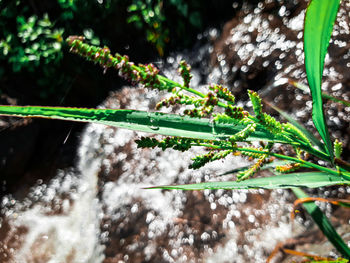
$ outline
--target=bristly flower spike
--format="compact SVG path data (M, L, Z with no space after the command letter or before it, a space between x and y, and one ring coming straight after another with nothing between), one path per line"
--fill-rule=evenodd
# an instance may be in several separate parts
M258 120L262 123L266 122L265 121L264 116L262 109L262 103L261 99L257 93L257 92L250 90L248 90L248 94L252 103L253 109L256 116Z
M235 106L229 105L228 106L225 110L225 114L230 117L234 119L236 119L240 120L248 116L248 112L244 111L242 107Z
M233 143L240 141L240 142L245 141L253 132L254 134L257 125L255 123L251 123L253 124L250 124L242 130L238 132L232 136L231 136L229 140Z
M226 88L221 86L222 85L211 84L209 87L210 90L214 91L217 97L222 99L229 103L230 104L234 104L235 100L235 98L233 94Z
M140 148L153 148L158 147L162 149L163 151L168 148L173 148L171 149L182 151L182 152L186 151L191 148L191 144L196 142L197 144L198 140L189 138L175 137L166 137L166 138L162 140L158 140L154 138L146 137L141 137L140 139L135 141L137 144L139 149Z
M231 153L234 151L232 150L224 150L226 151L221 151L214 153L216 152L210 151L208 154L196 156L196 157L192 159L194 162L188 168L197 169L203 166L209 162L211 162L217 160L222 159L226 157Z
M299 164L301 163L292 163L288 164L279 166L276 166L275 169L277 172L284 173L288 173L293 172L299 169L301 165Z
M240 172L237 175L237 181L240 181L245 180L253 176L260 170L262 166L266 161L267 154L265 154L258 158L257 162L251 167L247 170Z
M118 53L112 56L110 51L108 47L101 48L83 43L84 38L75 36L72 36L67 39L68 44L71 48L71 52L76 53L84 57L88 60L100 64L105 71L108 68L113 67L118 71L119 75L125 79L133 83L139 83L146 87L160 89L160 90L169 89L166 85L159 80L158 76L159 70L152 64L145 65L141 64L137 66L130 62L128 56L122 56Z
M301 140L306 143L306 144L311 146L312 145L308 138L303 134L300 130L290 123L283 123L282 126L284 130L290 133L295 137Z
M184 86L188 88L189 86L189 84L192 78L191 70L191 66L187 64L185 60L182 60L180 63L180 65L178 71L182 77L184 82Z
M269 142L264 148L263 151L266 151L266 154L261 154L259 158L256 154L256 157L258 157L257 161L253 166L246 170L238 173L237 176L237 181L240 181L245 180L255 175L261 168L265 163L270 161L269 157L268 152L273 146L273 143Z
M342 142L340 142L337 138L334 143L334 153L336 158L340 158L342 153Z

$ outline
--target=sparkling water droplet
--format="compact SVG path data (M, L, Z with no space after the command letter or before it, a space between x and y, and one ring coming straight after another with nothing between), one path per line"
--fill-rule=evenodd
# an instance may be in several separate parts
M150 121L150 125L149 128L153 130L159 130L159 128L158 121L153 117L149 116Z

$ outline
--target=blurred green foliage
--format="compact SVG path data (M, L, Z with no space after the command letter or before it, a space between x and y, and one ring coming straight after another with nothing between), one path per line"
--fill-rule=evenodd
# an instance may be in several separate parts
M28 70L33 71L35 67L39 66L41 60L46 64L52 61L58 61L62 58L61 47L63 29L54 29L53 24L46 13L41 20L36 16L31 16L27 19L23 16L16 16L17 28L17 36L7 31L5 26L2 29L6 37L0 41L0 49L2 54L2 58L8 58L8 62L12 64L12 68L14 72L20 71L22 67L28 68Z
M83 35L93 45L107 44L114 50L122 51L129 48L128 53L138 60L147 59L157 54L162 55L171 49L185 47L192 43L198 33L211 23L216 11L232 15L232 3L228 1L171 0L167 1L159 0L94 0L90 1L78 0L52 0L48 1L30 0L0 0L0 94L5 93L15 97L24 97L30 101L47 101L55 103L68 94L78 74L84 72L76 58L67 54L63 39L70 35ZM222 20L222 16L217 17Z
M100 44L100 40L94 35L94 30L86 25L92 24L90 18L99 14L105 14L104 18L108 17L112 12L103 12L110 9L109 3L101 4L96 1L87 2L79 0L68 0L38 1L32 0L28 1L22 0L8 1L4 0L0 0L0 93L6 93L16 97L21 97L22 93L27 94L23 90L27 88L32 91L30 96L35 100L58 100L64 96L78 71L74 72L74 67L65 67L63 64L65 45L63 39L70 34L83 34L91 43ZM23 88L17 85L22 83L27 86Z
M137 0L133 0L132 4L127 8L131 15L127 19L128 23L134 23L137 28L144 30L148 41L154 44L159 54L162 56L166 47L170 40L171 35L169 29L170 25L167 21L166 13L170 10L175 11L177 14L176 24L178 28L171 33L176 37L175 32L182 34L187 24L197 29L200 29L202 24L202 18L199 11L189 11L189 7L197 7L192 4L196 1L172 0L168 1L156 0L145 0L141 1Z
M127 22L132 23L139 29L145 28L147 39L149 41L155 45L160 55L163 55L165 46L169 41L169 30L164 27L164 22L167 20L162 11L163 5L163 1L159 0L154 1L150 0L141 1L133 0L133 3L128 7L128 11L132 15L128 17Z

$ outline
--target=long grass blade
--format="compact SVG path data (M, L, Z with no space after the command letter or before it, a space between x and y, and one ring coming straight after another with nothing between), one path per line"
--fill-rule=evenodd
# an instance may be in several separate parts
M348 259L340 258L334 260L320 261L306 261L309 263L348 263L349 261Z
M134 110L98 109L76 108L53 107L31 106L0 106L0 115L4 115L24 117L36 117L74 121L96 123L118 127L138 131L171 136L189 137L196 139L201 139L214 140L218 139L223 140L228 139L231 135L236 133L246 127L243 125L237 125L230 123L217 123L205 118L194 118L172 114L153 112L149 112ZM284 142L278 136L271 133L261 127L257 127L255 131L247 140L253 141L256 140L262 140L278 142Z
M266 189L279 189L283 188L304 187L314 188L335 185L350 184L350 181L344 180L341 176L337 175L332 175L320 172L306 172L302 173L295 173L279 175L270 177L257 178L249 179L244 181L236 182L238 181L220 182L208 182L195 184L179 185L175 185L161 186L149 187L152 189L163 189L186 190L200 190L209 189L213 190L222 189L230 190L235 189L255 189L259 188Z
M313 203L304 203L303 206L311 216L315 222L324 234L333 245L344 257L349 258L350 258L350 250L349 248L333 227L323 212ZM306 198L309 196L299 188L294 188L292 189L297 198Z
M312 0L308 6L305 18L304 33L305 66L308 80L312 96L313 104L312 117L316 128L320 134L326 146L329 155L333 163L333 149L326 123L323 110L321 84L324 65L324 61L332 31L334 23L340 3L340 0Z

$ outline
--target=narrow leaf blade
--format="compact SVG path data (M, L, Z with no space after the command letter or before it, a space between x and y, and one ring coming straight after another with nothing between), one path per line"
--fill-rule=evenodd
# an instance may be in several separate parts
M333 28L333 26L339 6L341 0L312 0L307 9L305 20L304 33L305 67L313 101L313 109L312 111L313 121L325 144L332 161L333 161L333 149L326 123L323 110L321 86L325 55L326 55L329 42Z
M312 188L343 184L350 184L350 181L345 181L341 176L337 175L332 175L320 172L307 172L303 173L295 173L279 175L270 177L256 178L250 179L243 181L239 182L235 181L221 182L209 182L194 184L180 185L176 185L149 187L155 189L163 189L186 190L200 190L209 189L213 190L222 189L228 190L237 189L255 189L259 188L268 189L277 189L299 187L307 187Z
M113 126L138 131L171 136L189 137L194 139L223 140L228 139L231 135L236 133L246 127L243 125L238 125L230 123L216 123L204 118L194 118L172 114L154 112L150 112L134 110L98 109L76 108L54 107L30 106L0 106L0 115L16 116L21 117L35 117L95 123ZM283 142L273 134L259 126L254 133L247 139L251 141L258 140L262 140L278 142Z

